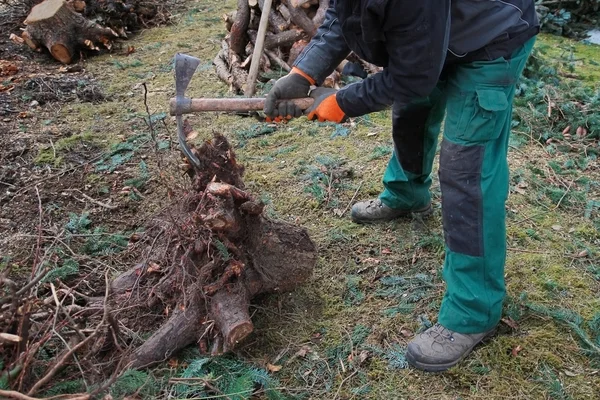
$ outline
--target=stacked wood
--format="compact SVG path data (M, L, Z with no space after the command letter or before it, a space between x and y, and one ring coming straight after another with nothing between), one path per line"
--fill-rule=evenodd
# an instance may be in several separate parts
M329 4L329 0L273 0L268 17L268 29L265 40L263 54L260 61L260 69L263 73L262 81L266 81L277 74L269 74L272 70L287 72L315 34L324 19ZM238 93L246 92L246 85L253 85L248 82L248 71L252 62L254 47L257 42L259 21L264 9L264 0L238 0L236 10L224 15L223 18L228 34L222 42L220 50L213 61L219 78L229 85L231 91ZM342 70L348 61L356 63L366 74L380 71L382 69L358 59L355 55L351 55L324 81L323 86L339 88Z
M128 32L133 32L147 26L151 20L162 20L166 18L160 8L149 2L139 1L107 0L46 0L34 6L24 22L27 27L18 40L22 41L35 51L40 51L47 49L53 57L62 63L67 64L77 60L80 50L89 50L98 51L102 47L110 50L116 38L127 38Z

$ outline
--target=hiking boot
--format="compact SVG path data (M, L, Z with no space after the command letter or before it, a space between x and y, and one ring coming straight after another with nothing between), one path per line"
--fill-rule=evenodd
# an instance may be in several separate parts
M416 336L408 345L406 356L407 361L415 368L429 372L439 372L447 370L458 363L468 355L476 345L494 334L495 328L486 332L474 334L463 334L449 330L438 324L436 324L424 332Z
M359 202L353 205L351 212L351 217L354 222L359 223L371 223L388 221L402 217L407 217L413 214L417 214L423 217L431 215L432 211L431 204L419 209L408 210L404 209L397 209L391 208L386 205L379 199L376 199Z

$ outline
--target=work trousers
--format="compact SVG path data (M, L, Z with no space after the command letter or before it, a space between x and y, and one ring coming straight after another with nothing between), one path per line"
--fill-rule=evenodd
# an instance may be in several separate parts
M447 286L441 307L438 322L448 329L462 333L480 333L493 328L500 320L505 293L504 272L506 253L506 234L505 207L509 186L509 173L507 154L511 123L512 105L516 84L535 42L534 37L514 52L511 57L453 65L446 67L435 90L426 98L413 102L409 106L393 108L393 129L394 151L383 178L385 191L379 196L383 203L392 208L416 209L429 204L432 167L441 126L445 118L440 156L439 173L445 246L443 276Z

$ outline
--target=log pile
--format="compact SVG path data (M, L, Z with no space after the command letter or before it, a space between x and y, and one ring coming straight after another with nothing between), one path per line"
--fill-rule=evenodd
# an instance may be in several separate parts
M148 26L166 22L169 17L164 9L157 3L140 1L106 0L46 0L35 5L31 10L24 23L27 27L20 37L16 35L10 36L14 41L27 44L32 50L39 51L47 49L54 58L64 64L69 64L77 60L81 50L97 51L103 48L110 50L115 40L119 38L127 38L128 34Z
M264 73L263 81L268 81L271 70L289 72L294 62L307 45L324 19L329 4L329 0L273 0L268 19L269 24L259 69ZM236 93L246 93L248 70L252 61L254 47L257 42L257 35L260 17L264 11L264 0L238 0L237 10L224 15L223 19L228 33L214 61L216 72L220 79L229 85L230 90ZM366 62L351 54L325 81L323 86L339 88L341 73L363 77L382 69ZM344 69L349 61L352 68Z

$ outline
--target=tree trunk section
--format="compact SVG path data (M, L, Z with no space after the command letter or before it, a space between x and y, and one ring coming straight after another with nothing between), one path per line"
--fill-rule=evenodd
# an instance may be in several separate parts
M223 349L226 352L232 349L253 331L253 327L248 310L250 303L248 290L241 284L236 284L230 288L226 288L215 294L211 299L211 304L210 313L214 320L222 335L224 340Z
M28 26L22 35L29 47L38 51L43 47L47 48L53 57L64 64L72 63L80 48L98 50L98 43L109 49L113 39L119 36L112 29L103 27L85 18L74 10L65 0L47 0L33 7L24 23Z

